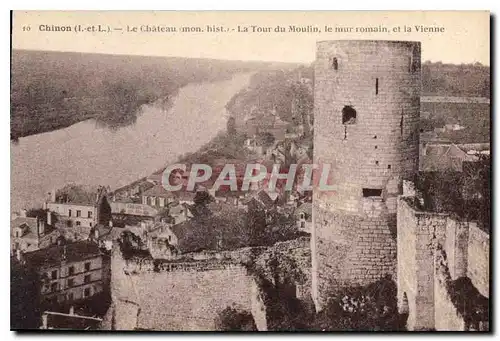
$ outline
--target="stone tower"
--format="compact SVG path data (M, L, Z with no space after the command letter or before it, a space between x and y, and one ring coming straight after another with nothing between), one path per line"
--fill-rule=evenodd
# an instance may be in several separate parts
M314 107L314 164L331 164L330 183L336 186L334 192L314 191L313 208L314 226L311 241L313 270L312 293L317 309L322 309L327 292L343 285L368 284L390 273L395 280L396 270L396 215L397 196L402 193L402 179L412 179L418 170L420 93L421 89L421 50L419 42L386 41L324 41L318 42L315 66Z

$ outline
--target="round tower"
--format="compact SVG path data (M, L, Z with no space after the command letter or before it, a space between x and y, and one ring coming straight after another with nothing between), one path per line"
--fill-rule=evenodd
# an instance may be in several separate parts
M336 187L334 192L314 192L314 227L311 240L313 268L313 297L319 309L328 291L346 285L370 283L388 274L394 277L396 272L396 214L397 196L402 193L402 179L412 179L418 170L420 93L421 89L421 51L419 42L387 41L322 41L317 43L317 52L315 66L314 105L314 164L331 164L330 183Z

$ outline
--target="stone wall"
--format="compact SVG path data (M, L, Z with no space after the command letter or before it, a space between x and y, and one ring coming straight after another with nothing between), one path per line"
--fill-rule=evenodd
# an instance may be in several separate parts
M477 320L475 309L472 304L482 311L489 289L489 235L477 228L475 223L462 221L449 215L421 211L415 205L416 200L412 197L399 197L397 223L398 229L397 253L398 305L402 311L407 309L408 315L407 326L408 330L465 330L464 315ZM471 293L479 291L470 307L460 314L449 295L464 295L463 290ZM475 321L483 325L488 321Z
M475 225L469 227L468 249L467 276L469 277L474 285L483 296L489 298L489 286L490 280L489 267L490 245L490 236Z
M158 271L154 271L154 265L151 261L145 260L125 261L122 257L118 247L114 247L112 258L112 274L113 326L114 330L129 330L138 329L176 331L190 331L215 330L214 322L218 312L229 306L235 306L254 314L257 327L266 330L266 311L261 299L259 299L260 292L252 276L248 274L245 267L230 261L219 261L215 260L179 263L166 263Z
M252 312L252 278L246 274L246 269L240 266L228 266L217 269L197 271L193 270L184 270L158 273L146 272L131 276L139 298L138 304L141 308L138 324L140 328L158 330L215 330L214 320L218 312L229 306L235 305L246 311Z
M434 285L435 307L434 311L435 329L438 331L465 331L465 323L463 318L459 313L452 301L448 289L448 284L451 278L446 257L446 252L440 249L435 258L435 272Z
M396 224L395 220L390 221L387 217L364 219L354 215L347 215L335 213L318 207L315 211L315 226L316 240L314 254L322 260L329 259L329 262L323 261L318 262L315 269L313 267L313 276L316 275L315 281L319 291L327 294L342 286L355 284L364 285L375 281L389 274L395 279L396 275L396 241L394 235ZM315 298L320 307L324 302L324 296Z
M434 328L434 276L433 247L439 241L443 241L446 229L447 215L426 212L420 211L413 206L413 200L406 197L400 197L398 203L398 212L397 223L398 229L397 256L398 262L397 266L398 302L401 307L406 300L408 307L408 314L407 329L412 330L422 330Z
M420 106L420 43L414 42L364 41L322 41L317 44L314 99L315 109L314 164L329 164L331 168L329 183L335 186L335 191L325 192L315 191L311 247L313 259L313 295L318 310L327 295L327 283L333 281L339 285L364 284L374 281L387 274L395 276L396 252L396 224L397 198L402 192L402 181L406 178L412 178L418 170L418 130ZM345 122L345 109L355 114L355 121Z

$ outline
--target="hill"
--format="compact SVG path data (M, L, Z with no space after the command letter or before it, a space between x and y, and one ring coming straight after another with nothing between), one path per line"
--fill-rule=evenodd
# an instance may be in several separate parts
M271 63L182 58L95 54L18 50L13 50L11 62L11 138L16 138L62 128L83 120L94 118L101 124L114 129L135 122L137 109L142 105L162 99L167 103L180 87L192 82L209 82L228 79L235 73L248 72L270 67Z

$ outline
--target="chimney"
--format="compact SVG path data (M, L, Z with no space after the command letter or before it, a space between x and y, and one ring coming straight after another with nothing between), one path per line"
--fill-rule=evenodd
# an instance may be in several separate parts
M27 210L25 209L21 209L20 212L20 217L22 218L26 218L27 216Z
M19 249L17 249L16 252L16 257L19 262L23 262L23 252Z
M63 250L62 259L65 260L66 258L66 245L63 246Z
M94 231L94 236L97 241L99 238L99 232L97 228L97 226Z
M37 222L38 236L42 236L44 234L45 230L45 223L43 219L37 218Z
M54 187L51 191L50 193L49 191L50 198L50 202L54 202L52 203L56 202L56 190Z
M49 211L47 211L47 225L51 226L52 224L52 213Z
M113 222L110 218L109 223L109 227L113 227Z
M43 209L46 210L48 209L48 205L46 201L43 203Z
M40 329L48 329L48 314L46 313L45 312L42 316L42 328Z
M74 315L74 306L70 306L69 313L69 315Z

